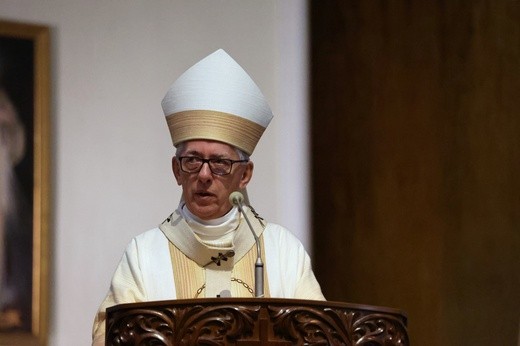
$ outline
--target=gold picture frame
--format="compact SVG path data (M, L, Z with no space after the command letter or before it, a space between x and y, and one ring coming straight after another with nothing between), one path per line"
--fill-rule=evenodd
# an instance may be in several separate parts
M47 345L49 308L49 273L50 171L50 32L48 27L44 26L0 20L0 113L0 136L0 155L3 149L6 164L0 166L9 171L4 177L10 176L8 181L4 180L4 192L0 191L0 217L0 247L0 266L0 345ZM7 143L17 143L9 147Z

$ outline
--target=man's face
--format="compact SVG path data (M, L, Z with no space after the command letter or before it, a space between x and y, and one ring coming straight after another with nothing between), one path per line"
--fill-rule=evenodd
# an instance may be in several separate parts
M184 200L189 210L198 217L204 220L214 219L225 215L232 207L229 201L229 195L234 191L244 189L252 177L253 167L253 162L233 164L232 169L230 174L221 176L213 174L210 169L208 163L203 164L201 170L197 173L187 173L181 170L179 159L175 156L172 160L172 168L178 185L182 186ZM227 144L221 142L205 140L186 141L181 156L198 157L204 159L221 159L240 160L239 155L233 147Z

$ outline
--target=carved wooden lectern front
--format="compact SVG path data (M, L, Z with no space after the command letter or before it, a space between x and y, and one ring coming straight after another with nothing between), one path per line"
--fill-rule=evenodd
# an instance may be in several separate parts
M106 345L267 345L327 345L404 346L409 345L407 330L407 318L403 312L389 308L334 302L264 298L209 298L205 299L179 300L124 304L107 308Z

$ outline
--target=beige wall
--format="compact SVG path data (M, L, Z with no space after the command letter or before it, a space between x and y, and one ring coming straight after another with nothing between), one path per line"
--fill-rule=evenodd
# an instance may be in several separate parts
M171 146L160 105L162 97L173 80L189 66L215 49L224 48L253 76L272 106L275 117L253 156L256 165L255 176L250 189L253 203L261 214L292 229L307 243L306 190L306 172L305 9L303 1L139 1L1 0L0 18L49 25L52 31L53 157L53 217L52 264L51 345L89 345L92 319L108 287L110 278L125 247L131 237L158 224L175 208L180 196L170 173Z

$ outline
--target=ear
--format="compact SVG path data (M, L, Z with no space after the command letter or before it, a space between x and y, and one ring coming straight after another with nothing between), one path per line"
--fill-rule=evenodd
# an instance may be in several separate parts
M244 189L247 185L251 179L253 175L254 165L252 161L247 162L247 163L241 178L240 183L239 185L240 189Z
M175 155L173 158L172 156L172 169L173 173L178 185L181 185L181 180L180 182L181 174L179 162L176 157Z

